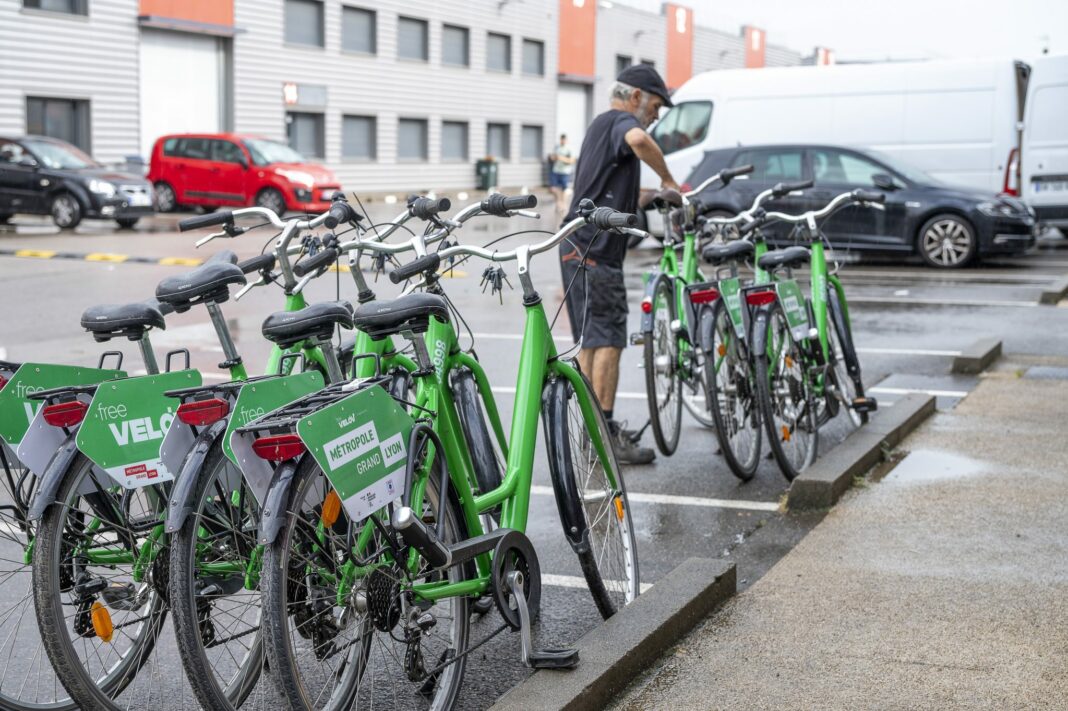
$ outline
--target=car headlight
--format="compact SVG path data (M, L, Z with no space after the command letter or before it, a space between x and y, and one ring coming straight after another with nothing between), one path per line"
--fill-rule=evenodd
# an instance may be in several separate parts
M1013 206L1009 204L1001 202L984 202L977 205L977 209L984 214L991 217L1019 217L1023 215Z
M95 179L89 180L88 189L92 192L107 198L113 197L116 193L116 187L111 183L106 181Z
M303 185L310 187L314 184L314 180L313 176L305 172L293 170L278 170L277 173L291 182Z

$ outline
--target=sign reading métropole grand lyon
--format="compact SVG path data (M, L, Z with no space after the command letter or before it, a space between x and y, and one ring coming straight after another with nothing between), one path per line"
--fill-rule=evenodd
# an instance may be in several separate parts
M371 386L298 421L297 432L337 492L349 516L355 521L363 520L402 495L407 457L407 445L413 422L411 418L381 387Z

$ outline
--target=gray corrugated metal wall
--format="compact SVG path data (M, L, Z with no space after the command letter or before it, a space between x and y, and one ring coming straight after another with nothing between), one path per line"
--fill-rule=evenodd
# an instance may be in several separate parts
M597 20L596 65L596 80L593 91L593 115L601 113L609 107L609 92L616 76L616 55L630 56L635 64L643 59L652 60L661 74L665 73L666 53L666 20L663 16L623 6L617 6L610 8L599 8Z
M283 41L283 3L278 0L235 0L235 24L246 31L236 36L234 53L235 129L280 138L285 137L283 83L327 85L329 102L325 112L326 162L336 170L344 186L364 190L406 190L422 188L468 188L474 183L472 162L485 154L487 122L510 123L511 159L501 164L499 182L502 186L539 185L542 164L520 159L521 125L543 126L544 153L550 151L555 119L557 3L508 3L498 10L498 0L480 0L462 3L380 1L363 5L377 11L378 34L377 57L368 57L341 52L341 2L327 1L325 49L288 46ZM377 160L370 162L343 162L341 158L341 127L343 114L370 115L377 117ZM429 164L415 164L396 161L397 121L398 117L427 118L429 125ZM429 20L429 63L396 59L397 14ZM443 22L470 28L470 68L441 66L441 30ZM440 163L441 120L469 121L469 163ZM486 31L508 34L512 37L512 74L486 72ZM540 77L522 75L522 38L545 42L545 75Z
M124 156L137 153L139 129L137 0L91 0L89 17L25 9L20 0L3 0L0 4L0 133L20 134L26 131L26 96L90 100L91 148L95 157L104 162L120 162Z
M745 64L745 48L744 38L737 34L733 35L714 29L696 26L694 32L693 75L712 70L743 68Z

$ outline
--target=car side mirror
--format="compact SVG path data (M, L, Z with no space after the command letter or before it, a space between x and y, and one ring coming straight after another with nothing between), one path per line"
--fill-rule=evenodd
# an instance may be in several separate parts
M22 167L31 168L36 168L38 165L37 161L33 158L28 156L24 156L18 161L18 165Z
M888 174L879 173L872 175L872 180L874 187L881 190L888 191L893 191L899 189L899 184Z

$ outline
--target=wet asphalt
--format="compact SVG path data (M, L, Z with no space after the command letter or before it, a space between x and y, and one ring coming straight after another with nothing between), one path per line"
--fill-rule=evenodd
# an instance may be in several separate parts
M988 260L976 267L942 274L905 259L862 260L844 254L840 274L850 300L854 331L869 392L885 407L910 390L935 394L940 409L952 409L976 384L976 378L949 373L953 355L982 337L1002 338L1005 352L1037 355L1068 353L1068 309L1037 304L1042 288L1068 273L1068 240L1052 234L1026 255ZM739 483L716 455L715 437L685 414L681 441L676 455L624 471L630 494L672 495L672 502L633 501L642 584L654 583L688 556L724 558L737 563L740 589L757 580L819 521L822 515L748 509L745 502L775 505L788 485L771 460L763 460L753 481ZM78 316L90 304L132 301L150 297L158 280L189 267L0 256L0 359L93 365L103 348L79 329ZM58 233L44 222L28 218L0 231L0 250L45 250L83 254L121 254L145 257L202 257L227 247L243 258L257 254L272 234L262 231L195 250L195 235L177 233L170 215L130 231L115 231L106 223L87 223L75 233ZM521 293L514 289L496 297L481 291L482 264L458 264L454 278L444 280L445 289L470 326L475 350L486 369L508 427L522 328ZM544 573L565 584L545 585L537 642L543 646L563 647L597 624L599 618L587 591L572 586L582 577L576 560L563 538L552 494L536 493L532 498L529 529ZM505 632L472 654L458 708L483 709L527 673L518 660L518 637ZM280 290L267 286L222 306L250 373L265 360L268 349L258 330L265 315L283 306ZM128 708L195 708L169 639L162 642L151 678L122 696ZM222 355L203 309L168 317L168 329L153 336L158 351L189 347L194 367L217 374ZM641 427L648 418L640 347L625 350L616 413L633 427ZM642 295L641 274L659 259L656 245L642 245L631 252L626 266L631 330L637 330L637 305ZM552 320L563 298L556 258L547 253L533 261L531 272ZM356 298L350 275L329 274L310 284L308 302ZM482 244L509 231L532 226L492 218L471 223L459 236L464 243ZM820 450L827 451L851 431L841 416L821 430ZM548 491L550 483L540 441L533 479L538 491ZM26 585L0 584L0 605L17 602ZM559 349L571 347L565 315L554 324ZM400 289L381 278L375 286L380 299L395 295ZM478 640L498 624L488 620L475 624L472 634ZM140 367L136 350L123 343L130 371ZM374 218L395 214L396 206L377 205ZM0 657L12 656L11 643L0 634ZM538 235L530 235L498 243L502 250ZM508 270L512 286L518 287L513 265ZM472 344L471 335L463 333L461 345ZM270 698L258 698L257 705L270 706ZM642 443L654 447L650 431Z

